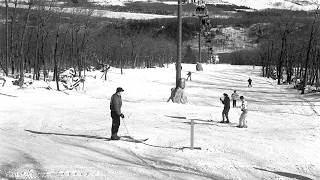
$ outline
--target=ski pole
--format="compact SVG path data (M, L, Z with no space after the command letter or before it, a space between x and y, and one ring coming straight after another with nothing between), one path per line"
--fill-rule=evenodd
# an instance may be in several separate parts
M133 140L135 144L136 150L138 148L136 142L136 141L130 134L126 125L124 118L122 118L122 120L126 129L128 136L133 139Z
M125 122L124 118L122 118L122 120L123 122L128 135L131 137Z

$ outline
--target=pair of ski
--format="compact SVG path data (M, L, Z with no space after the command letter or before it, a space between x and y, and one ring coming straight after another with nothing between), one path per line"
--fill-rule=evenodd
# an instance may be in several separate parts
M107 141L125 141L129 142L142 143L148 140L150 138L140 139L136 139L130 136L120 136L120 139L119 140L115 140L110 138L107 139Z

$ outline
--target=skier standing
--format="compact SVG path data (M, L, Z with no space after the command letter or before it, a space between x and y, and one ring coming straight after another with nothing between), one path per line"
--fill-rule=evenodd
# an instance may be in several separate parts
M247 127L247 122L246 118L248 113L248 106L247 102L242 95L241 97L240 95L240 100L242 101L241 108L242 113L241 114L239 120L239 125L236 127L243 128L247 128L248 126Z
M222 94L224 95L224 99L220 98L220 101L224 104L224 108L222 112L222 121L219 123L230 123L228 116L228 113L230 109L230 100L227 94L226 93ZM226 122L225 120L224 116L226 117Z
M236 102L239 97L238 93L237 93L235 89L234 92L231 96L231 97L233 101L233 107L236 107Z
M112 120L112 126L111 131L112 135L111 136L111 140L118 140L121 138L117 135L120 124L120 117L123 118L124 118L124 115L121 113L122 99L121 95L124 90L120 87L119 87L116 89L116 93L113 94L111 98L110 105L111 114Z

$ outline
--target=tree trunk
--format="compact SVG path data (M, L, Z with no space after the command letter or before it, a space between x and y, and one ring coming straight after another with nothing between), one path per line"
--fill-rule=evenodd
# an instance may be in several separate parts
M60 67L61 67L63 63L62 62L64 54L66 50L66 41L68 40L66 40L68 32L68 31L67 29L64 35L64 39L63 37L64 41L62 47L62 49L60 55ZM61 71L57 72L60 73L60 72Z
M282 41L281 45L281 49L278 61L277 70L277 76L278 80L277 84L280 85L281 82L280 81L282 78L282 67L284 56L283 58L284 54L285 49L284 49L286 45L286 40L287 36L286 38L287 34L286 31L282 34L281 43Z
M34 0L30 0L28 4L29 4L29 5L26 18L23 31L21 39L20 50L20 54L19 52L20 58L20 78L19 80L20 84L20 88L22 88L24 80L24 52L23 54L24 48L24 40L27 28L27 26L29 19L30 12L33 1Z
M18 0L15 0L14 5L14 9L13 13L11 17L11 23L10 40L10 57L9 57L11 61L11 73L14 74L15 68L15 55L13 50L14 46L13 32L15 23L16 13L17 6Z
M39 38L40 32L40 28L38 25L37 29L36 42L35 56L34 65L34 75L33 79L39 80L40 76L39 78L40 74L39 76Z
M308 77L307 74L308 69L309 57L312 46L313 36L314 36L315 24L317 19L319 6L318 4L316 11L311 29L309 41L307 49L307 51L305 63L305 67L304 71L305 70L303 83L302 88L301 94L304 94L305 93L305 89L307 78Z
M59 19L58 28L56 34L55 44L54 49L54 56L53 54L54 60L54 79L56 82L57 89L59 92L59 80L58 71L57 56L58 45L59 39L59 33L61 21L61 14L60 12Z

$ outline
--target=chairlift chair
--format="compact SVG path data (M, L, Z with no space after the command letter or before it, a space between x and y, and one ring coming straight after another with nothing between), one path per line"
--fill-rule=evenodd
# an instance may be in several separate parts
M205 17L208 16L208 11L206 6L204 2L198 1L198 4L196 4L196 7L193 14L195 16L201 17Z

